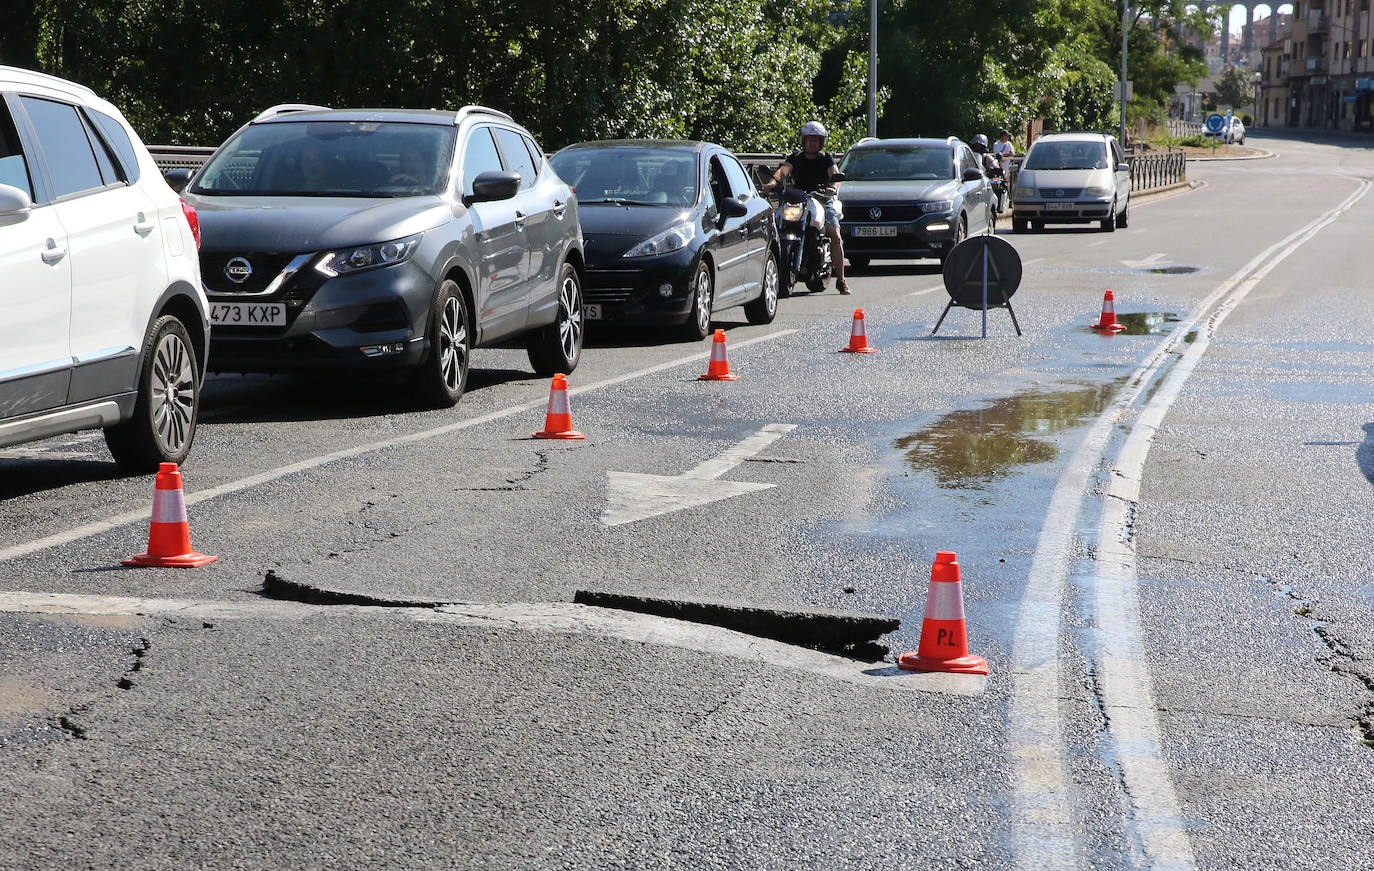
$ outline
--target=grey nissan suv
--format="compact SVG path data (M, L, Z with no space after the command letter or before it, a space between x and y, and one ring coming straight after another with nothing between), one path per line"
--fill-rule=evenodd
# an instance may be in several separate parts
M574 195L548 164L532 136L504 113L472 105L455 111L339 110L292 105L270 108L230 137L189 181L169 172L169 182L186 184L185 197L198 211L202 232L201 267L212 323L209 367L225 373L326 367L358 371L413 370L417 396L429 405L452 406L464 391L472 347L522 338L536 373L572 372L582 351L584 322L582 242Z

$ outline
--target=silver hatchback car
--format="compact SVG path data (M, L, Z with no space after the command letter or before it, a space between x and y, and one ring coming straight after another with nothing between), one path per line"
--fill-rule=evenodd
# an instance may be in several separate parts
M1036 140L1028 151L1016 177L1013 192L1013 231L1038 230L1051 223L1080 223L1097 222L1105 232L1127 227L1131 186L1130 169L1117 139L1109 134L1091 132L1049 133Z
M464 391L472 347L521 339L537 374L570 373L578 363L584 338L583 245L574 195L549 165L532 136L504 113L471 105L455 112L389 109L347 110L286 106L267 111L234 134L189 181L184 194L199 213L203 237L200 262L211 315L210 369L229 372L324 368L362 373L409 369L417 397L429 405L453 406Z

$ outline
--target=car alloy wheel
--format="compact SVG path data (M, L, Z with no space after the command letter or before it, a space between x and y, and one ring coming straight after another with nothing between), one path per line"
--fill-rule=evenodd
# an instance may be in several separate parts
M744 306L746 316L751 324L760 325L772 322L776 315L779 296L779 272L776 260L770 253L765 260L761 284L761 293L759 297Z
M179 455L187 446L193 431L196 400L196 377L191 352L181 337L174 332L168 332L159 342L154 352L150 403L154 432L165 455Z
M459 393L464 380L468 362L467 357L467 330L462 300L455 296L449 296L444 302L440 317L439 342L440 367L441 377L445 387L451 393Z
M553 323L530 332L527 337L527 352L531 365L537 374L548 376L558 373L570 374L578 364L585 336L585 310L580 277L573 265L565 262L561 268L557 289L558 293L557 312Z
M691 285L692 308L683 327L684 336L690 340L700 340L710 334L711 315L713 290L712 285L712 272L710 263L704 260L698 264L696 273Z

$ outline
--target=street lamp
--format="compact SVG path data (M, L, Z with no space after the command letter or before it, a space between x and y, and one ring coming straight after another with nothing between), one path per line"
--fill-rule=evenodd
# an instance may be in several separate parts
M1254 88L1254 104L1252 122L1255 126L1259 126L1260 120L1260 113L1258 105L1260 98L1262 75L1258 70L1253 75L1252 80L1252 84Z

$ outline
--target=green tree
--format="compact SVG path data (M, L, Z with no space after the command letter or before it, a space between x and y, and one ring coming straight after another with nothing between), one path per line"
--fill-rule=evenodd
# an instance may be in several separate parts
M1249 105L1253 98L1253 90L1246 71L1233 66L1226 68L1216 82L1216 99L1219 104L1232 106L1237 108Z

